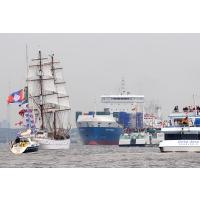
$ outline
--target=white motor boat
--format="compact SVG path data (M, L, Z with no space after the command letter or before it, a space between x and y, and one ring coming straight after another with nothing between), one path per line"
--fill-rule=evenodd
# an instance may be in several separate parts
M119 146L123 147L124 146L158 146L161 140L162 142L164 138L164 134L159 132L151 133L153 134L146 132L132 132L130 133L125 133L121 135L120 136L119 142Z
M15 140L10 142L9 145L11 152L15 154L20 154L25 153L34 152L38 151L39 145L37 142L31 140L31 138L21 137L17 137Z
M182 113L176 112L178 113L174 113L169 116L170 120L170 125L167 127L161 129L161 130L164 134L164 141L160 142L160 143L159 147L161 152L200 152L200 116L193 112L194 113Z

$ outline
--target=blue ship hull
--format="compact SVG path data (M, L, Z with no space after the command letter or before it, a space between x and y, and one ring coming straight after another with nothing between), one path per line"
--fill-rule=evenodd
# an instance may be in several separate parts
M89 145L117 145L119 144L119 140L120 136L122 133L122 128L103 127L78 127L79 133L84 144Z

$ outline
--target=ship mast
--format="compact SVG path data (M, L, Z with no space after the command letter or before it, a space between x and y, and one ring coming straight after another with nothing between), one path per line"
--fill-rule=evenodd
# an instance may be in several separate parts
M38 81L40 81L40 85L41 99L40 108L41 114L41 118L42 122L41 127L42 131L44 128L44 114L43 99L43 88L42 73L42 62L41 51L39 51L39 76L40 80Z
M57 134L56 127L56 109L53 113L53 125L54 133L53 137L55 138L56 134ZM52 74L54 78L54 84L55 82L55 75L54 70L55 72L54 65L54 54L52 54L51 56L50 54L51 60L51 66Z
M38 58L34 59L31 60L34 61L38 62L38 63L33 65L29 65L28 72L28 77L27 82L28 80L28 86L31 91L29 91L29 96L37 107L37 109L33 108L34 111L37 110L40 112L41 122L40 130L44 130L45 126L44 113L45 115L44 100L44 95L45 97L44 90L44 81L48 81L50 79L48 78L44 78L45 71L43 71L43 66L47 66L48 64L49 63L44 63L41 61L48 59L46 58L42 58L42 54L40 49L38 53Z
M54 54L53 54L49 57L51 57L51 64L52 74L54 78L54 82L56 87L56 91L58 100L58 105L55 110L54 113L53 121L54 127L54 134L56 134L61 131L62 132L67 129L63 125L67 123L66 122L65 118L67 114L67 112L71 110L69 104L69 96L67 95L65 86L66 82L64 81L63 74L63 68L59 66L59 67L54 66L54 64L58 64L60 62L55 62L54 59ZM68 112L68 116L69 118L69 114Z
M125 80L126 79L122 78L121 83L121 95L124 95L126 91L125 88Z

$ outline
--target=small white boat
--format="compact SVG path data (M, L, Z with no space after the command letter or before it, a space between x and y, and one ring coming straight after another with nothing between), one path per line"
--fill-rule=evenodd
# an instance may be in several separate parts
M31 138L21 137L17 137L15 140L10 142L9 145L11 152L15 154L20 154L25 153L34 152L38 151L39 145L38 143L31 140Z
M119 146L158 146L160 142L164 140L164 134L159 132L152 133L146 132L133 132L129 133L125 133L120 136L119 142Z

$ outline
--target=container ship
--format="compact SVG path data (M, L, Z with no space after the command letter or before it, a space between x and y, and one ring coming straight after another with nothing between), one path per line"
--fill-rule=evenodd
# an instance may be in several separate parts
M82 140L84 144L89 145L118 145L120 136L123 133L124 129L128 128L131 126L143 126L143 117L144 99L144 95L132 95L128 92L126 92L122 87L122 92L117 95L101 95L101 102L103 106L103 112L93 112L95 111L85 113L83 112L76 112L76 122L79 133Z
M99 115L95 113L94 114L88 113L89 114L84 113L86 114L80 114L77 120L77 125L79 132L79 133L84 144L89 145L118 145L120 135L122 132L122 127L116 122L115 118L111 115Z

